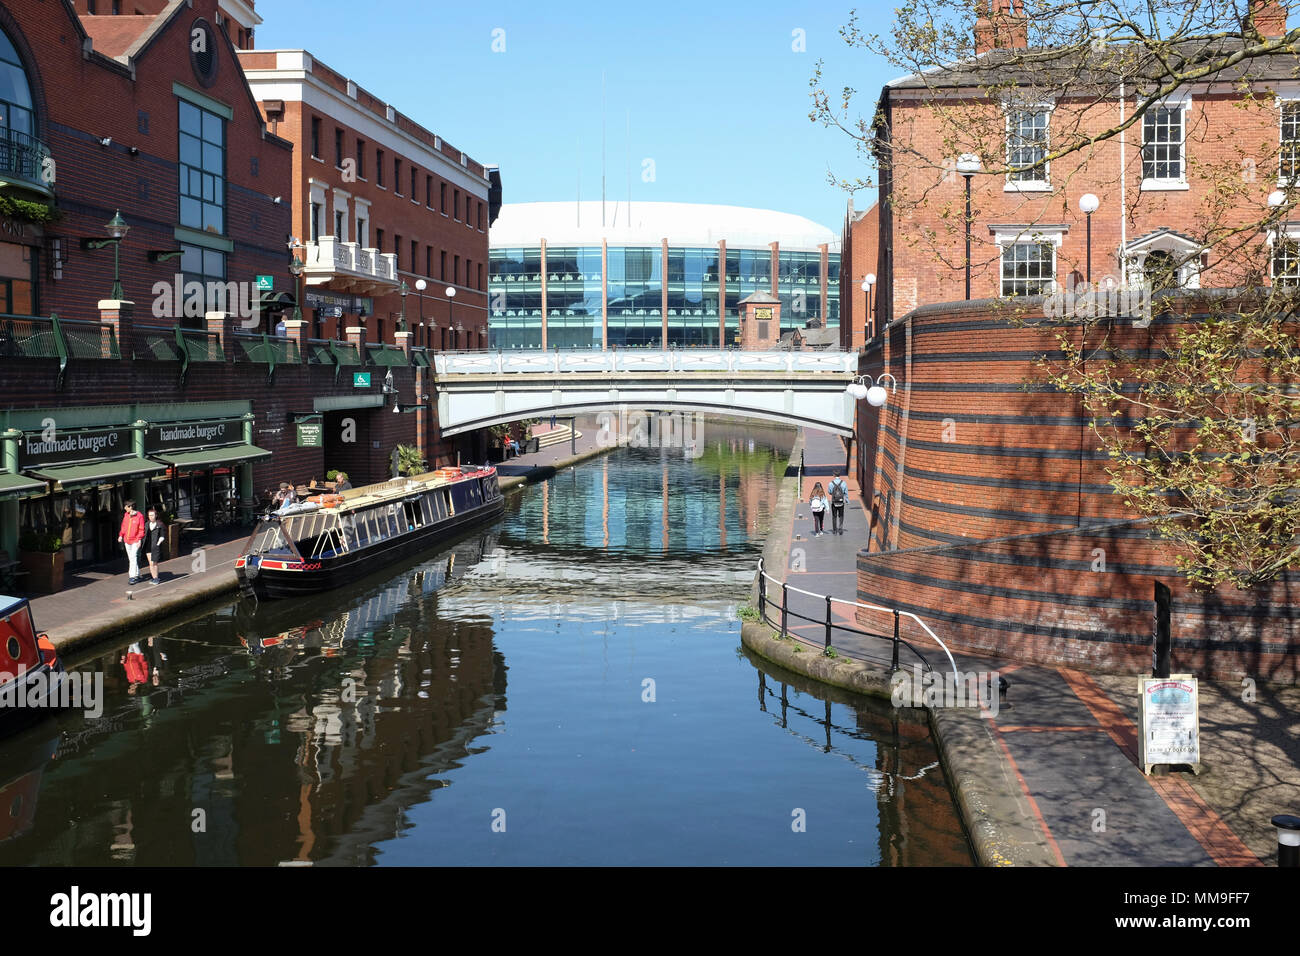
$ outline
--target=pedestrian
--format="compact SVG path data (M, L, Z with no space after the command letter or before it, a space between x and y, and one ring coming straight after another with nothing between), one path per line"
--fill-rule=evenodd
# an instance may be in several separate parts
M353 489L346 473L342 472L338 472L336 478L335 491L340 492Z
M287 337L287 328L286 321L282 314L275 328L275 335L278 337Z
M835 472L829 486L829 492L832 515L832 534L843 534L844 528L844 516L847 500L848 488L846 483L839 473Z
M826 504L825 493L822 484L818 481L814 486L809 500L814 520L814 536L821 536L823 532Z
M158 566L162 561L161 555L166 536L166 526L159 520L156 508L150 508L147 514L147 521L144 542L144 546L148 560L152 583L156 585L160 583Z
M125 512L120 529L118 541L124 544L128 555L129 573L129 584L134 585L138 583L139 576L138 557L142 541L145 536L145 517L135 510L134 500L127 500L124 504Z

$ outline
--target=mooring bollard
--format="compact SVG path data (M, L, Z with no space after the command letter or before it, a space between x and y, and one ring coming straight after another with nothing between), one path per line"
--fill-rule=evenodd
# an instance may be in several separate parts
M825 639L825 646L830 649L832 642L832 638L831 634L832 628L832 598L828 594L825 598L826 604Z
M783 581L782 586L781 628L782 630L782 638L788 637L788 626L787 622L788 604L788 584Z
M1271 822L1277 828L1278 850L1278 867L1300 867L1300 817L1287 814L1281 814L1273 817Z
M894 631L893 635L892 652L891 673L899 671L899 641L900 617L899 612L896 608L893 612L893 625Z
M761 557L759 563L758 586L758 611L760 616L760 620L765 620L765 603L766 581L764 571L764 563Z

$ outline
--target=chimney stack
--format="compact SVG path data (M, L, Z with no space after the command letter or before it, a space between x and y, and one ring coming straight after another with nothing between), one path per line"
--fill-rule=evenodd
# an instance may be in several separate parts
M1287 19L1288 11L1280 0L1249 0L1249 11L1256 30L1265 38L1278 38L1284 36L1287 32Z
M1027 21L1021 8L1013 8L1013 0L975 0L976 20L974 32L976 54L982 54L994 49L1020 48L1025 49L1028 45Z

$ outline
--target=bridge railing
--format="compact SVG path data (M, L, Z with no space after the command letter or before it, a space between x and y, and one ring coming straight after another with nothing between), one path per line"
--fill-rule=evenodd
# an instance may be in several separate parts
M437 375L478 374L548 373L556 374L582 372L610 373L714 371L824 372L839 375L856 374L857 356L854 352L832 351L803 352L787 351L695 350L611 350L607 351L587 350L559 351L459 351L438 353L433 361Z

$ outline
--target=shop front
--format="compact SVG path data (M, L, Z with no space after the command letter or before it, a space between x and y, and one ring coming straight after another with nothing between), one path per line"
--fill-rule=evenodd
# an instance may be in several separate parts
M165 471L149 481L148 502L166 515L171 515L184 528L195 531L229 526L242 520L251 498L251 461L270 456L271 452L251 444L251 416L244 417L151 423L145 431L145 454L165 466Z

